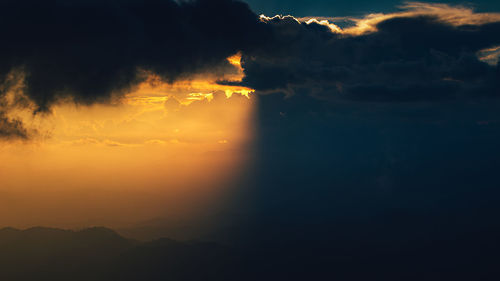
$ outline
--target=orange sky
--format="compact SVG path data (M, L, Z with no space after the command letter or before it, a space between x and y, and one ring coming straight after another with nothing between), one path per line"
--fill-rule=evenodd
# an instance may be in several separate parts
M70 102L60 103L54 107L51 114L45 116L33 115L27 110L14 113L30 128L37 130L37 134L31 141L10 141L2 143L0 147L0 203L0 226L27 227L37 225L64 227L78 227L94 225L121 226L158 217L180 217L193 215L222 203L219 199L229 192L225 187L229 181L246 167L249 157L246 147L252 142L254 101L251 94L251 89L218 85L213 77L205 75L172 84L156 83L154 78L123 98L107 105L77 106ZM229 59L240 72L224 78L234 80L241 78L240 57L236 56Z

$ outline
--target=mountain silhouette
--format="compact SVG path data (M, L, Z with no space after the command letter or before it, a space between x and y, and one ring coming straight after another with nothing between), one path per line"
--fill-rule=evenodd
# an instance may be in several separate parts
M235 253L228 247L213 243L191 242L179 242L165 238L143 243L122 237L111 229L100 227L89 228L77 231L38 227L22 230L7 228L0 229L0 280L18 281L45 280L76 280L80 281L139 280L233 280L236 275L242 273L242 264Z
M481 229L477 227L464 231L425 232L423 226L396 219L396 223L389 223L382 227L357 227L338 224L336 233L324 240L320 234L303 239L296 235L297 227L280 225L280 233L271 231L272 225L268 225L260 234L251 232L237 244L212 243L195 241L183 242L165 238L144 242L128 239L107 228L97 227L77 231L38 227L22 230L11 228L0 229L0 281L57 281L61 280L92 281L189 281L318 280L336 280L347 281L362 280L409 281L432 280L494 280L500 273L498 266L500 245L498 241L500 229L496 228Z
M68 276L73 280L97 280L105 269L105 265L125 251L137 245L137 242L121 237L112 230L99 227L86 229L79 231L64 230L51 228L36 227L23 230L19 230L11 228L0 229L0 280L67 280Z

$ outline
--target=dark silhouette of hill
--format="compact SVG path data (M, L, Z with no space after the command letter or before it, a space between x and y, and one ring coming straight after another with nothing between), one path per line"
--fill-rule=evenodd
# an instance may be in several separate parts
M112 230L100 227L86 229L79 231L64 230L51 228L36 227L24 230L18 230L11 228L0 229L0 280L68 280L69 276L73 280L97 280L108 263L121 253L137 245L137 242L121 237Z
M24 230L9 228L0 229L0 280L16 281L63 280L92 281L185 281L318 280L329 280L354 281L359 280L410 281L433 280L495 280L500 273L498 266L500 259L500 229L496 227L483 228L467 222L467 230L462 229L463 221L448 225L438 225L439 220L427 218L420 221L404 214L400 214L383 224L368 221L331 224L334 231L323 237L327 229L323 228L315 235L312 231L314 225L285 225L261 224L261 233L251 232L257 226L250 227L240 241L229 246L221 243L192 242L181 242L164 238L146 242L140 242L122 237L112 230L105 228L92 228L76 231L37 227ZM309 235L301 237L298 233L301 227Z
M243 257L228 247L213 243L189 242L179 242L164 238L145 243L140 243L134 240L124 238L110 229L99 227L76 231L38 227L22 230L8 228L0 229L0 280L18 281L45 280L89 280L124 280L234 280L237 275L243 272L243 262L239 257Z

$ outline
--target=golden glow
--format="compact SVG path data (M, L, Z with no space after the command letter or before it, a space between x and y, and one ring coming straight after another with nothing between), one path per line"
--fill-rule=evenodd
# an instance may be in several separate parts
M295 18L291 16L285 16L291 18L299 22L303 22L307 24L315 23L329 27L332 32L342 34L348 36L357 36L377 31L377 25L382 22L393 18L427 16L435 17L442 21L455 26L464 25L478 25L496 22L500 22L500 13L476 13L472 8L460 5L438 4L434 3L414 2L407 2L400 6L401 11L386 14L382 13L375 13L369 14L361 18L351 17L307 17ZM354 25L342 29L334 23L339 21L348 22L352 22ZM282 16L269 17L261 15L260 19L265 22L277 18L286 18Z
M21 227L40 225L64 227L79 227L89 225L102 225L117 227L131 223L158 217L171 218L194 216L218 205L224 193L232 192L226 188L236 175L244 171L249 155L245 148L252 142L254 100L250 94L253 90L243 87L220 85L215 77L199 76L189 80L179 81L172 84L162 83L155 77L137 87L135 91L109 105L78 106L67 102L56 105L50 115L34 115L28 110L19 110L10 114L22 119L29 128L36 129L39 134L31 141L9 141L0 144L0 224ZM232 64L237 66L241 56L236 55L230 58ZM238 70L229 77L236 79L242 75Z
M331 23L327 20L320 20L313 18L306 20L306 24L309 24L314 23L328 27L332 32L337 33L341 33L342 31L342 29L336 25L332 23Z
M216 80L210 80L198 79L196 80L190 80L180 81L173 84L164 83L157 85L152 85L149 83L145 83L141 84L136 92L126 95L125 103L134 104L134 103L151 104L165 102L169 96L175 97L180 103L185 105L190 103L194 100L212 99L215 92L222 92L228 97L235 93L248 97L254 91L247 87L224 85L218 84Z
M215 93L224 93L229 98L234 94L238 94L250 98L250 94L255 90L246 87L230 85L223 85L216 82L220 80L231 81L235 82L240 81L244 75L241 65L241 52L227 58L229 63L235 67L235 73L226 74L221 77L208 77L210 76L195 77L195 79L178 81L172 84L166 83L162 83L158 77L151 75L148 81L141 84L135 92L128 94L123 102L130 104L161 104L166 101L170 97L174 97L180 104L187 105L194 101L207 100L212 100Z
M242 56L240 52L236 54L227 58L228 62L232 65L236 67L241 71L243 71L242 67L241 66L241 62Z

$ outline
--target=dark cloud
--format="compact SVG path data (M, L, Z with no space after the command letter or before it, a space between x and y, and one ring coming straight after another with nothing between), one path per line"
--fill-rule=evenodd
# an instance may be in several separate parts
M166 81L173 81L177 78L210 69L215 72L231 68L225 59L240 50L244 50L259 41L261 25L256 15L244 3L230 0L175 1L171 0L120 1L42 1L22 0L18 1L2 1L0 5L0 32L2 36L0 47L0 80L4 80L7 74L15 67L21 67L25 73L25 93L36 105L38 111L47 111L51 104L62 97L71 97L77 102L86 104L107 100L113 95L128 90L144 78L137 70L155 73Z
M500 72L498 66L494 66L480 60L476 55L480 50L500 44L500 22L457 25L433 15L426 16L421 14L391 17L376 24L376 31L361 35L332 32L327 26L316 23L308 23L300 22L291 17L277 17L265 20L273 29L273 39L256 51L245 53L242 64L246 74L242 84L262 92L283 92L289 95L298 94L306 94L325 100L386 101L426 101L498 97L500 93Z

